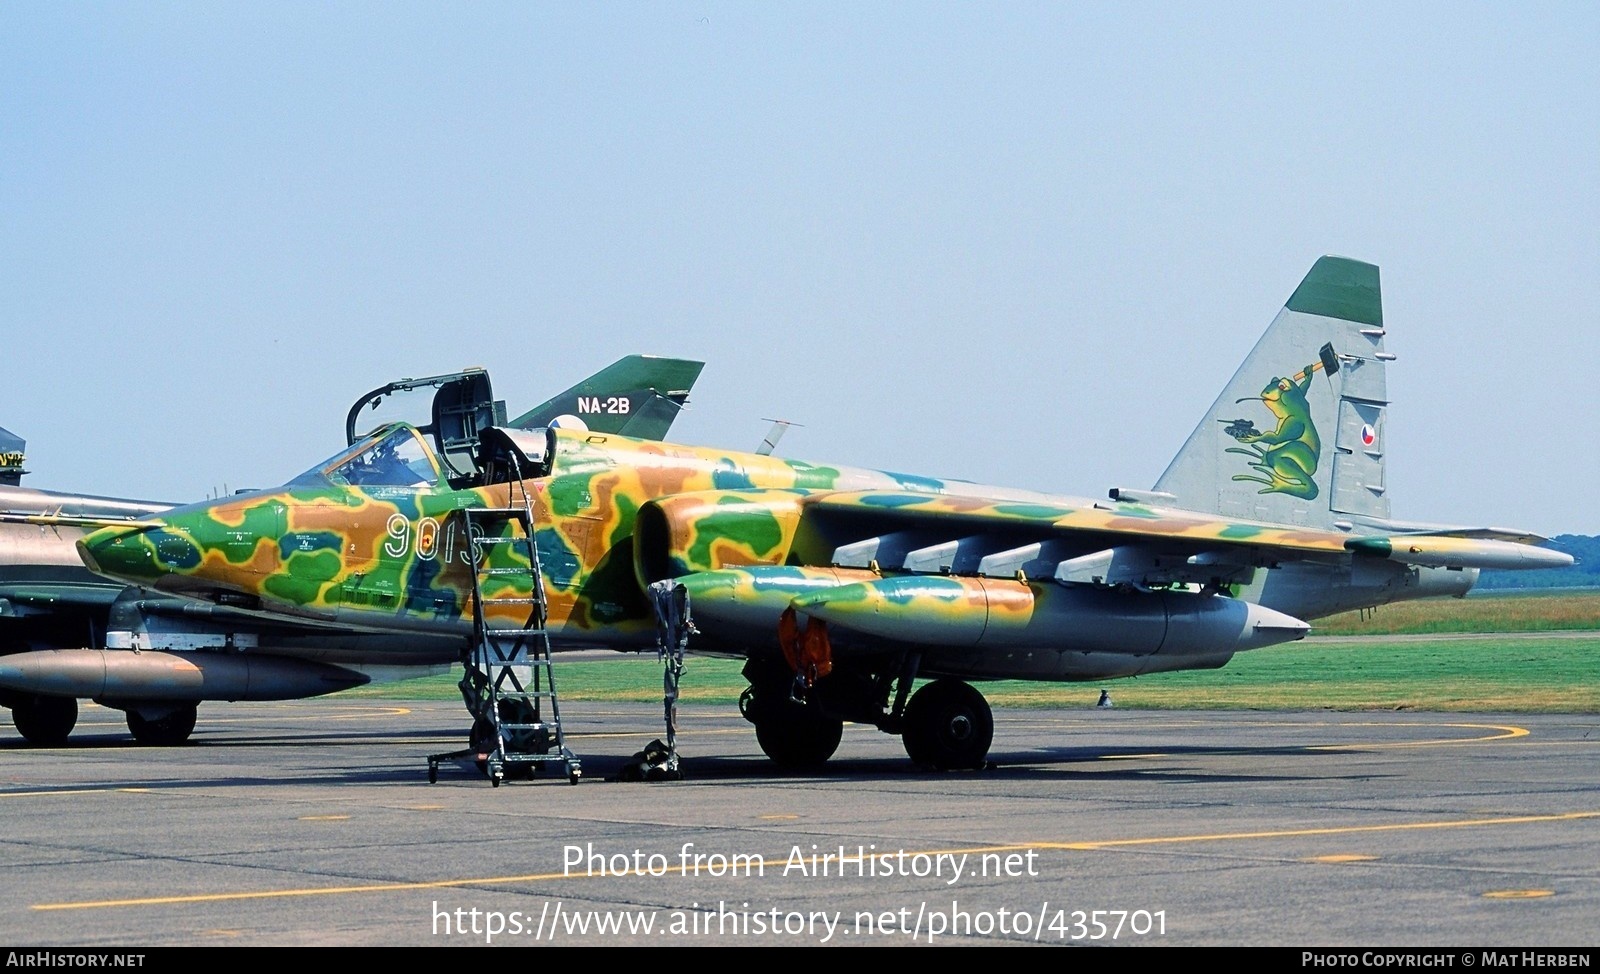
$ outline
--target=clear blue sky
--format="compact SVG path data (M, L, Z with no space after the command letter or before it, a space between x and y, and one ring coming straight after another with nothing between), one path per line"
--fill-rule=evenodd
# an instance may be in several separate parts
M1074 4L200 4L0 4L0 322L5 382L0 424L28 439L32 486L174 500L278 482L339 446L344 410L357 394L391 378L486 365L515 412L629 351L686 355L709 363L676 439L753 448L773 415L805 423L782 443L788 455L1097 496L1111 485L1148 487L1316 257L1334 252L1381 265L1391 352L1390 485L1396 517L1600 533L1600 4Z

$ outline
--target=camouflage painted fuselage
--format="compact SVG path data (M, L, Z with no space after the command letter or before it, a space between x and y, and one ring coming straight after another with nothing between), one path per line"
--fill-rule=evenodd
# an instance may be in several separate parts
M298 482L272 490L174 509L153 524L106 529L87 539L82 551L94 570L153 589L283 615L375 630L469 631L473 572L460 510L522 506L527 489L536 521L535 539L547 595L549 627L556 640L624 648L647 645L653 631L635 562L634 535L638 511L649 502L662 501L677 514L696 506L694 530L677 542L677 560L695 565L782 564L791 553L797 518L760 502L766 490L791 502L819 491L871 489L933 491L945 488L939 481L589 433L560 430L550 476L453 491L443 486L369 486ZM517 564L516 546L484 546L491 568ZM485 589L486 597L515 593Z
M283 488L181 508L134 528L109 528L86 539L82 553L97 570L146 587L265 613L374 631L470 632L473 569L462 509L520 507L529 498L554 645L641 648L654 643L654 620L643 595L646 583L672 577L719 592L718 571L755 571L750 581L814 616L833 616L838 647L865 652L924 641L941 628L1021 632L1009 649L1106 652L1126 616L1120 606L1050 595L1059 585L977 579L856 591L850 584L895 573L973 576L978 557L1050 538L1057 558L1152 544L1181 555L1215 548L1249 552L1253 545L1348 566L1347 538L1337 533L1250 523L980 485L557 429L545 476L456 490L439 483L361 485L315 470ZM720 609L711 605L693 649L735 653L778 647L778 603L751 626L718 624L741 595L729 588ZM1160 603L1154 595L1133 599L1173 632L1179 619L1216 616L1209 605ZM854 625L841 608L870 593L874 614L910 620L899 639L864 621ZM530 575L484 573L485 598L528 594ZM490 568L517 568L517 545L481 545ZM802 601L823 583L839 586L828 607ZM1131 640L1125 653L1150 657L1162 646ZM1222 663L1232 650L1253 644L1229 638L1214 648ZM490 605L500 624L522 624L504 605ZM1046 679L1074 678L1053 664L1035 674ZM1046 619L1054 605L1060 625L1029 624L1030 614ZM978 670L982 665L965 658L950 669ZM917 557L943 562L918 568Z

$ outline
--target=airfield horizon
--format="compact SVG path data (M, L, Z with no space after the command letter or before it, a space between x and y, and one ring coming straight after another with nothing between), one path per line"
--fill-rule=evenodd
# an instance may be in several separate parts
M1584 590L1557 594L1498 594L1464 599L1421 601L1387 606L1368 619L1351 612L1322 621L1305 641L1239 653L1222 669L1153 674L1130 679L1067 683L996 681L983 683L986 698L1002 708L1093 707L1105 689L1116 707L1143 709L1301 710L1305 709L1600 713L1600 689L1592 679L1594 660L1600 657L1600 590ZM660 699L659 665L650 654L619 653L613 659L586 652L582 659L555 659L563 699L646 702ZM680 694L688 705L734 705L745 686L740 661L690 657ZM389 699L457 699L457 674L372 685L344 692L341 696Z

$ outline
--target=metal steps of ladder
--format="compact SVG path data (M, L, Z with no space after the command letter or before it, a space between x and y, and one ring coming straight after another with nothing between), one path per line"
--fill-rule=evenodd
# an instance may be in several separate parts
M548 632L545 627L547 604L534 533L532 499L524 492L524 506L462 510L468 535L473 538L473 641L462 685L475 719L471 746L467 750L429 757L429 781L437 781L437 767L442 760L471 760L482 768L496 788L509 773L534 773L557 765L573 785L581 779L581 763L566 745L562 727ZM515 595L484 596L484 587L488 582L507 583ZM506 625L505 613L490 614L494 608L509 608L513 615L527 614L521 626ZM498 553L509 550L516 564L491 564Z

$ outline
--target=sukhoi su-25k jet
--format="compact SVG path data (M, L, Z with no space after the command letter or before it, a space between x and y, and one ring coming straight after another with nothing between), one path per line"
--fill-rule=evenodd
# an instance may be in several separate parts
M571 430L484 430L479 443L481 478L449 480L432 443L411 426L389 426L276 489L184 507L87 537L79 547L93 569L141 586L268 616L392 632L448 632L482 640L518 627L554 648L663 649L671 662L679 651L745 659L750 686L741 703L765 753L784 766L819 765L835 752L845 720L899 734L915 763L942 769L982 767L993 736L991 709L970 680L1082 681L1225 665L1236 652L1301 639L1313 618L1399 600L1465 594L1482 568L1539 568L1571 563L1526 532L1391 521L1385 480L1386 362L1378 267L1349 259L1319 259L1152 490L1114 490L1109 502ZM497 664L469 656L464 691L476 718L475 747L501 755L539 716L496 704L539 705L517 680L505 700ZM527 525L534 544L507 544Z

